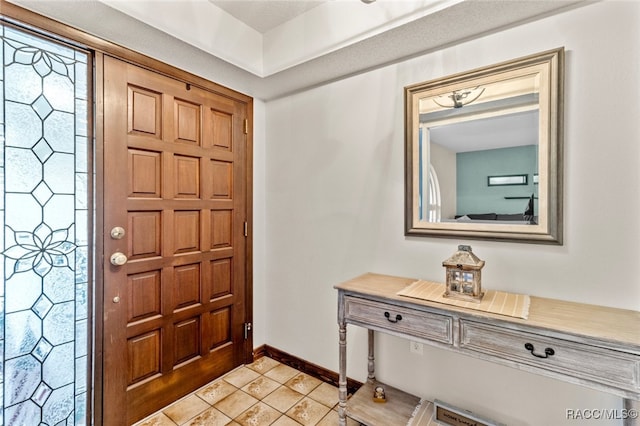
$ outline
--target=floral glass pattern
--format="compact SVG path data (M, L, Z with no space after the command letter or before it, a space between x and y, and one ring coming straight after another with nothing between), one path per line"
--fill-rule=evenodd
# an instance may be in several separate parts
M0 310L0 334L2 373L0 425L86 425L88 355L89 226L93 212L89 196L90 177L88 162L88 52L3 24L0 28L0 53L3 63L0 79L0 228L4 230L0 243Z

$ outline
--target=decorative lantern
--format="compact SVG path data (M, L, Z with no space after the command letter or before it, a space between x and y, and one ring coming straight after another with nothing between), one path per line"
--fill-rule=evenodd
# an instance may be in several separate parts
M471 247L467 245L459 245L457 252L452 255L449 259L443 261L443 265L446 269L446 290L442 297L447 297L467 301L480 303L484 294L481 288L481 270L486 262L479 259L472 251Z
M381 386L376 386L374 390L374 392L373 401L379 403L385 403L386 401L385 391L383 387Z

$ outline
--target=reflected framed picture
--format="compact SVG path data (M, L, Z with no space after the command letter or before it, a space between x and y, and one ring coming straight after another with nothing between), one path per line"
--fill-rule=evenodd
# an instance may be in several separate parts
M516 175L489 176L488 177L488 186L494 186L517 185L528 185L528 174L518 174Z

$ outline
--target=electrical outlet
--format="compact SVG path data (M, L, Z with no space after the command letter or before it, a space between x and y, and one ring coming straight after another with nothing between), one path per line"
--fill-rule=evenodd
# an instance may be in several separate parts
M415 354L422 355L423 355L423 344L418 342L410 341L410 352Z

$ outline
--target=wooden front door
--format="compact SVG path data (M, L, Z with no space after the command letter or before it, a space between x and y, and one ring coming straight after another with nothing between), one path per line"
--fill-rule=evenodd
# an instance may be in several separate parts
M247 103L214 93L105 56L103 82L104 140L104 226L103 423L108 426L130 424L159 409L246 361L252 349L246 347L244 326L247 316L247 255L246 251L247 191Z

